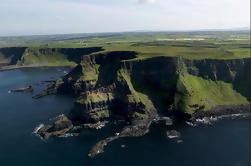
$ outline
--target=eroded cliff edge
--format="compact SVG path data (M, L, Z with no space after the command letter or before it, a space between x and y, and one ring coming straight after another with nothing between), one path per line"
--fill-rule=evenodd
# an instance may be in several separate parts
M75 108L64 118L57 121L52 125L42 128L40 132L46 138L53 135L58 135L66 133L80 127L96 127L106 123L120 121L124 122L124 129L115 135L99 142L90 150L90 156L93 157L97 154L102 152L104 147L110 142L121 137L132 136L141 136L147 133L149 127L153 121L158 121L159 117L174 115L181 118L193 120L193 118L208 116L214 116L237 113L245 113L250 112L250 104L251 98L250 91L251 59L216 60L212 59L196 60L190 60L183 58L159 57L147 59L136 59L136 52L127 52L120 51L116 52L99 53L83 56L80 64L76 67L67 75L59 79L46 90L34 98L49 94L64 93L72 93L79 97L75 102Z
M26 67L31 67L52 66L68 66L73 67L80 63L81 62L81 58L83 55L87 55L96 52L103 51L102 47L77 48L50 48L28 47L7 47L5 48L0 48L0 71Z

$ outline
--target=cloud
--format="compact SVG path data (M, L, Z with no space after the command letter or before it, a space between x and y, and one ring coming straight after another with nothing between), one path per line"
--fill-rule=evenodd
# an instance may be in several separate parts
M151 4L156 2L156 0L137 0L138 3L143 4Z

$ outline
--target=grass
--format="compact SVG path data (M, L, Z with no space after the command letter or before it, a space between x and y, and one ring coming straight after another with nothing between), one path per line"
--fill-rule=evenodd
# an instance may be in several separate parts
M27 56L24 56L24 59L18 63L22 63L22 65L28 65L45 66L76 66L77 64L68 60L66 55L58 53L44 54L39 53L35 54L31 53L27 53Z
M81 104L85 104L96 103L106 101L115 99L114 98L114 97L112 93L99 93L95 94L92 94L86 97L82 96L77 99L76 102Z
M11 59L11 58L6 57L3 55L4 54L0 52L0 63L10 63Z
M145 59L162 56L173 57L183 57L189 59L231 59L250 58L250 49L248 48L242 48L238 47L233 49L229 48L229 46L221 46L223 45L212 46L212 48L207 47L203 47L203 45L199 46L195 43L191 42L186 42L186 44L182 43L175 45L168 42L162 42L162 45L154 45L154 41L153 44L149 45L146 43L140 45L120 44L104 47L105 51L107 52L123 50L124 51L133 51L137 52L137 58L132 60L134 60ZM202 42L197 42L200 43Z
M136 59L144 59L161 56L176 57L184 57L190 59L229 59L250 58L250 33L247 31L240 31L226 32L222 31L220 32L145 32L117 33L95 34L83 34L61 35L42 36L22 37L0 37L0 43L7 43L0 45L0 47L9 46L20 46L48 48L87 48L99 46L105 48L104 52L119 51L134 51L138 53ZM196 39L204 39L200 41L196 41ZM165 39L172 39L169 41ZM184 39L190 39L188 40L182 40Z
M0 63L9 63L9 65L26 66L71 66L73 67L80 63L83 55L86 55L103 50L101 47L83 48L69 48L65 49L61 48L52 48L26 47L11 47L9 48L0 48Z
M140 102L144 104L146 108L146 111L150 111L154 109L155 109L152 102L151 101L147 95L143 93L141 93L135 90L133 85L131 81L131 75L128 70L122 69L121 68L120 73L121 75L126 82L129 87L131 94L127 95L128 97L128 102L131 103L140 103Z
M200 106L204 105L205 109L203 110L208 110L214 106L218 105L239 104L247 104L251 103L246 98L236 91L234 89L232 84L221 81L218 81L206 80L200 77L195 76L187 74L186 75L185 77L182 76L181 75L177 84L177 91L178 91L175 96L175 105L178 110L180 110L184 111L188 113L192 113L194 112L194 108L189 107L192 105L198 104Z

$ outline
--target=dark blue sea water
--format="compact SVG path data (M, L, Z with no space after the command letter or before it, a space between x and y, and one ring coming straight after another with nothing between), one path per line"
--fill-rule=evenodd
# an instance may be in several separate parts
M70 96L48 96L35 101L30 97L46 87L41 81L54 79L65 74L64 72L69 70L65 68L29 68L0 72L0 166L77 166L135 166L133 165L156 166L251 166L250 155L250 118L245 118L227 119L214 122L212 125L200 125L196 127L192 127L185 124L178 124L173 127L161 126L156 124L151 127L150 133L143 137L135 138L126 138L115 141L106 148L104 153L91 160L87 155L89 149L98 141L115 133L117 129L113 127L109 126L99 130L83 130L79 137L57 138L53 138L46 142L37 137L33 132L35 127L42 123L48 123L48 119L64 113L68 113L72 107L74 98ZM174 141L167 138L166 131L170 129L175 129L181 132L183 143L178 144ZM8 90L27 86L32 84L35 88L35 92L15 93L8 94ZM121 148L122 143L126 145L126 148Z

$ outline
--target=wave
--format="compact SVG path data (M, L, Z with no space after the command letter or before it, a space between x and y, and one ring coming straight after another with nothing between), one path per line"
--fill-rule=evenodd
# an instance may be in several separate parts
M95 128L98 130L103 128L104 127L106 126L103 124L100 125Z
M61 114L56 117L58 119L64 116L64 114Z
M73 137L75 135L71 133L67 133L59 136L58 137L62 138Z
M37 134L38 131L43 127L44 127L44 124L39 124L34 130L32 133Z
M209 125L216 121L229 118L233 119L241 117L239 118L245 118L250 116L251 114L231 114L229 115L224 115L216 117L210 116L212 117L205 117L201 119L196 119L196 122L199 123L205 124L209 124Z
M186 121L185 123L190 126L194 127L198 126L194 123Z
M66 115L63 114L61 114L55 117L50 119L50 121L55 121L60 119L62 117Z
M40 124L36 127L35 127L34 131L31 133L34 134L39 137L40 137L41 141L42 140L44 139L38 134L38 132L43 126L44 128L44 124Z

